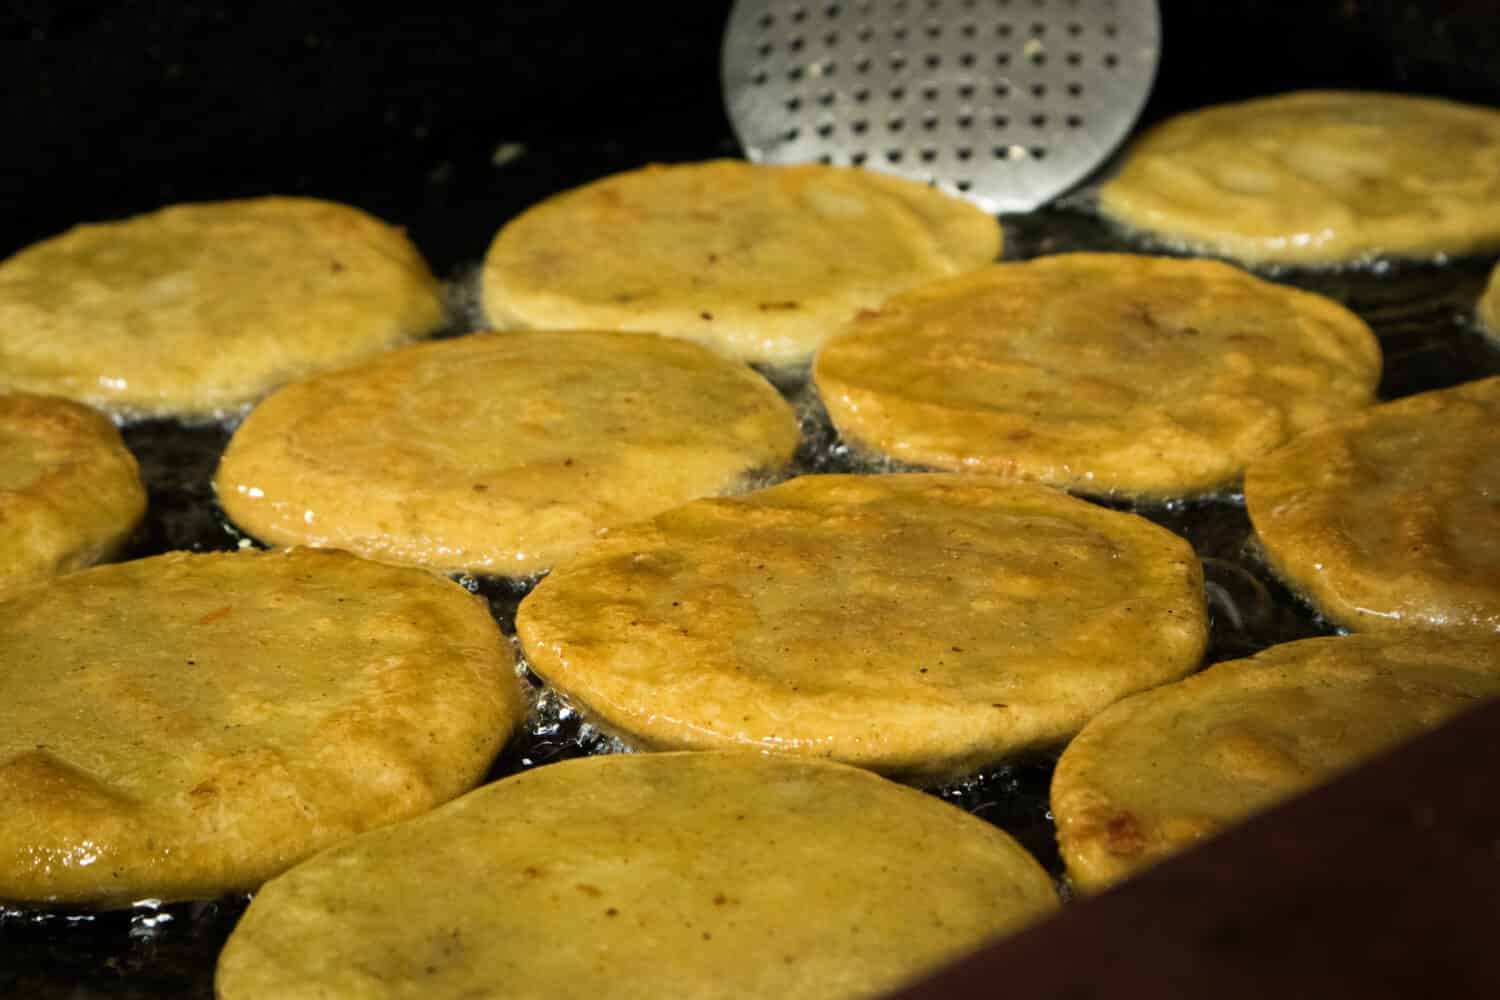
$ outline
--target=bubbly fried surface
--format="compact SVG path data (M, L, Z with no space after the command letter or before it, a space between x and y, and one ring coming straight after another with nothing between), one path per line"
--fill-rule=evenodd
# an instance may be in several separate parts
M1216 253L1253 263L1319 265L1388 256L1414 257L1481 252L1500 246L1500 110L1436 99L1383 93L1306 91L1211 107L1174 117L1155 127L1128 148L1121 171L1100 190L1100 209L1108 216L1185 248Z
M280 384L310 372L349 363L436 328L444 313L440 287L404 233L350 206L304 198L270 198L178 205L120 222L82 225L25 249L0 264L0 387L68 396L127 416L168 415L211 417L232 413Z
M287 386L256 408L232 438L214 481L221 504L235 522L267 543L341 548L382 561L496 575L533 575L590 543L602 529L649 516L692 499L732 489L751 472L784 466L796 449L799 431L791 408L760 375L693 344L643 334L541 331L482 334L401 349L355 367Z
M1404 626L1469 627L1500 632L1500 391L1500 377L1492 377L1448 389L1424 393L1368 409L1365 413L1303 436L1249 468L1245 490L1248 512L1267 558L1278 573L1335 623L1357 630Z
M512 654L482 601L434 574L370 563L345 554L301 550L287 553L172 554L82 571L10 596L0 609L0 900L116 905L139 899L211 898L228 891L250 889L316 851L364 830L420 813L475 786L524 711Z
M1252 658L1218 664L1191 678L1124 699L1092 721L1064 752L1054 775L1051 798L1061 850L1072 884L1086 891L1097 891L1290 796L1321 783L1366 758L1432 727L1484 698L1500 694L1500 638L1475 634L1454 636L1405 629L1381 634L1312 639L1276 646Z
M220 998L377 998L500 995L517 998L753 998L874 996L1054 911L1057 895L1042 868L1003 832L940 801L849 767L733 752L594 757L545 766L485 787L424 818L373 833L326 853L268 884L251 905L221 955L216 982Z
M1119 254L1066 254L1020 263L1004 263L910 291L862 316L820 350L813 370L818 391L841 435L856 446L927 467L1007 475L1089 493L1158 498L1200 494L1236 484L1246 464L1303 431L1370 403L1382 368L1379 344L1364 321L1329 299L1257 279L1223 263Z
M1198 666L1205 644L1206 620L1200 565L1188 543L1138 516L1110 511L1044 487L955 475L807 476L744 497L699 501L613 533L581 556L559 567L521 603L516 626L532 669L609 727L650 747L673 749L751 747L842 760L915 781L944 780L1018 752L1061 743L1094 714L1125 694L1184 675Z
M60 398L0 392L0 594L25 584L89 566L114 554L125 543L145 512L146 496L135 459L125 447L113 423L94 410Z
M655 332L696 341L734 358L786 367L805 363L820 342L857 312L918 283L955 274L993 261L1001 250L999 223L980 209L921 184L872 171L819 165L775 166L720 160L671 166L658 165L614 175L548 199L505 225L489 250L482 276L482 305L494 325L539 328L592 328Z

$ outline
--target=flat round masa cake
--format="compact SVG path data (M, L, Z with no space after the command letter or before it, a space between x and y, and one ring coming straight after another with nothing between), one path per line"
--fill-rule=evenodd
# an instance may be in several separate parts
M1205 647L1206 617L1200 564L1186 541L1136 515L1107 510L1044 487L954 475L806 476L744 497L699 501L616 532L553 572L520 603L516 629L534 672L580 705L586 715L629 741L660 749L756 748L840 760L920 783L947 780L1008 756L1061 743L1101 709L1126 694L1182 676L1198 667Z
M504 225L489 250L481 276L483 308L493 324L503 327L611 329L656 332L699 342L734 358L788 368L803 364L823 339L859 311L915 284L978 267L995 259L1002 248L999 222L975 206L915 182L861 169L819 165L775 166L720 160L669 166L655 165L611 176L549 198Z
M1251 658L1220 663L1188 679L1127 698L1094 719L1064 751L1054 775L1050 799L1061 851L1072 885L1087 892L1099 890L1196 843L1284 799L1331 779L1338 773L1441 722L1488 697L1500 695L1500 636L1452 635L1406 630L1378 634L1312 639L1275 646Z
M363 364L287 386L257 407L233 435L215 476L218 500L234 523L270 544L337 547L383 561L489 575L532 576L590 543L602 529L646 517L695 498L734 489L753 473L778 469L791 459L800 438L795 415L770 384L749 369L689 343L654 336L590 331L541 331L481 334L405 348Z
M110 906L137 900L206 898L247 890L321 849L365 830L427 811L475 786L525 711L512 654L483 601L435 574L371 563L342 553L178 553L87 570L18 592L0 606L0 900Z
M444 315L441 288L404 232L349 206L306 198L266 198L178 205L118 222L81 225L22 250L0 264L0 387L67 396L127 416L175 415L208 418L232 414L279 384L316 370L344 365L435 329Z
M1128 146L1120 171L1100 189L1099 206L1104 215L1186 249L1215 253L1258 264L1324 265L1382 257L1426 257L1483 252L1500 247L1500 110L1430 98L1373 92L1303 91L1211 107L1172 117Z
M24 585L91 565L115 554L127 541L146 510L146 495L136 462L114 425L99 412L65 399L18 393L0 393L0 594Z
M1247 510L1265 556L1275 571L1335 624L1358 630L1408 626L1500 630L1500 386L1500 375L1379 405L1354 417L1303 436L1250 467L1245 484Z
M1371 403L1382 367L1379 343L1364 321L1330 299L1260 280L1224 263L1133 255L1078 253L1000 264L912 290L863 315L821 349L814 364L814 382L836 428L851 445L920 466L1005 475L1092 494L1164 498L1205 493L1236 485L1246 464L1301 432Z
M1054 911L1057 893L1042 868L1004 832L941 801L858 770L827 763L731 752L605 756L551 764L489 785L424 818L378 831L331 850L268 884L251 904L221 954L215 984L220 999L335 997L700 998L873 997Z

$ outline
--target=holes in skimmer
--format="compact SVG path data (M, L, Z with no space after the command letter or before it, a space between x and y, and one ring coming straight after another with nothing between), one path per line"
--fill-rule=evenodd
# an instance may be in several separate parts
M1099 24L1082 17L1050 24L1024 16L1034 7L1084 5L1083 0L807 0L756 19L763 34L754 41L759 60L749 66L751 84L772 89L772 99L786 111L785 142L812 142L805 155L823 162L890 165L917 177L927 174L919 165L941 173L962 163L1040 160L1048 158L1049 129L1083 130L1089 121L1081 111L1088 67L1117 71L1125 66L1120 22ZM831 79L836 53L853 78L843 87ZM1073 105L1068 111L1026 105L1062 97ZM948 189L972 190L973 178L943 182ZM894 26L875 15L895 11L902 17ZM849 151L852 140L869 144L867 149ZM1067 73L1061 80L1047 73L1050 66ZM996 14L1011 22L986 20Z

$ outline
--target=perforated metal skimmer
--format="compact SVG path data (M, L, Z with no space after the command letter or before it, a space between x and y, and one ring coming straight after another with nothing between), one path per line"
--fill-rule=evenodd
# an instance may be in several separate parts
M750 160L783 163L813 161L873 168L932 183L995 212L1031 210L1073 187L1101 163L1128 134L1150 91L1160 52L1160 22L1155 0L736 0L726 29L721 66L727 113Z

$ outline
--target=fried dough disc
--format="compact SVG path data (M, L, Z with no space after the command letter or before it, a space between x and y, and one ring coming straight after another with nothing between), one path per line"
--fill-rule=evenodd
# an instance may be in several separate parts
M995 219L978 208L921 184L867 170L816 165L776 166L721 160L671 166L652 166L612 176L549 198L505 225L490 248L482 274L482 305L493 324L506 327L594 328L657 332L696 341L734 358L787 367L805 362L820 342L862 308L874 307L891 293L989 263L1001 250L1001 231Z
M1356 417L1306 435L1249 467L1245 491L1248 513L1272 567L1334 622L1355 630L1403 626L1473 627L1500 632L1500 387L1498 376L1447 389L1424 393L1368 409Z
M0 264L0 387L63 395L129 416L166 414L209 417L233 412L276 386L308 372L347 364L437 327L444 313L440 287L404 233L352 207L312 199L271 197L247 200L178 205L120 222L83 225L25 249Z
M762 377L695 345L656 336L586 331L488 333L406 348L355 367L287 386L256 408L231 439L214 481L219 500L233 521L268 543L341 548L382 561L496 575L533 575L589 543L603 529L736 487L751 472L781 467L793 456L800 435L792 409Z
M1004 474L1089 493L1172 498L1234 485L1247 463L1302 431L1362 407L1372 401L1382 365L1378 342L1364 321L1329 299L1260 280L1224 263L1116 254L1069 254L1020 263L1006 263L913 290L863 316L821 349L814 366L816 386L836 427L849 442L908 462L943 469Z
M0 899L110 905L142 898L184 899L249 889L321 848L365 830L420 813L475 786L524 711L512 654L483 602L435 574L374 564L344 554L302 550L286 553L172 554L83 571L13 594L0 609Z
M27 583L79 569L110 557L124 544L144 514L147 500L135 459L125 447L113 423L96 411L60 398L0 392L0 594Z
M513 998L851 998L878 995L1053 911L1058 904L1051 881L1037 863L1000 830L933 798L849 767L742 752L599 756L542 767L485 787L422 819L378 831L327 852L267 885L248 909L221 956L215 983L221 1000L494 996Z
M747 746L836 759L919 782L949 778L1021 751L1058 744L1104 707L1128 693L1182 676L1198 666L1205 646L1206 618L1200 565L1187 542L1139 516L1107 510L1044 487L955 475L807 476L748 496L696 502L616 532L542 581L520 606L516 627L535 671L624 738L666 750Z
M1108 216L1186 248L1222 254L1252 263L1330 264L1383 256L1421 257L1479 252L1500 246L1500 110L1436 99L1383 93L1306 91L1211 107L1174 117L1155 127L1129 147L1119 173L1100 190L1100 209Z
M1452 636L1406 629L1382 634L1310 639L1276 646L1252 658L1222 663L1183 681L1124 699L1091 722L1063 753L1053 779L1051 799L1062 854L1073 885L1088 892L1098 890L1195 843L1437 724L1484 698L1500 694L1500 640L1480 634Z
M1477 304L1477 316L1484 330L1491 338L1500 339L1500 266L1492 272L1489 281Z

